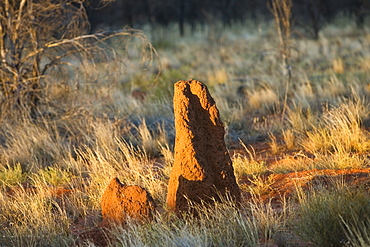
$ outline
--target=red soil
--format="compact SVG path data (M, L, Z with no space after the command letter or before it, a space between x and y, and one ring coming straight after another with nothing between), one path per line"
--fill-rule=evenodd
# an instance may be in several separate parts
M319 185L327 188L336 184L341 183L351 186L362 187L369 190L370 188L370 168L363 168L361 169L344 169L342 170L326 169L321 170L315 169L307 171L295 172L284 174L265 174L261 176L263 181L272 181L267 190L267 191L260 195L262 200L266 201L270 200L274 202L280 201L283 198L289 198L295 195L297 187L301 187L303 190L307 190L315 186ZM245 177L241 183L247 185L252 185L251 178ZM249 193L244 191L245 198L252 198Z

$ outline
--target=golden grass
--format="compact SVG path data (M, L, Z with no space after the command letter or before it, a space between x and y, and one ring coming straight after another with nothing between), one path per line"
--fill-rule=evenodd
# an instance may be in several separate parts
M212 207L205 205L193 205L197 211L202 212L198 217L186 214L179 218L174 215L157 215L156 219L152 224L142 225L133 224L125 228L120 228L114 229L113 234L116 238L120 246L206 246L210 245L219 246L258 246L259 238L262 234L258 228L257 223L257 219L254 214L258 214L255 211L251 214L249 210L245 209L238 210L226 197L222 203L216 201Z
M248 98L249 106L253 109L258 109L262 108L271 109L278 103L278 97L279 97L276 92L276 91L270 88L264 88L262 89L257 91L253 91L248 93Z
M287 129L282 131L282 136L285 146L287 150L292 150L295 146L295 141L296 143L295 136L295 135L292 129Z
M234 148L239 139L245 143L270 142L270 150L277 154L287 151L296 153L270 167L255 151L243 144L246 155L234 155L232 159L236 176L244 192L252 192L256 198L266 192L274 181L264 180L261 175L267 172L282 173L302 170L331 168L335 169L369 167L369 109L370 91L368 83L370 55L365 51L370 37L366 29L360 37L349 37L350 28L340 33L335 27L324 29L321 38L316 42L302 38L294 41L297 52L289 58L293 66L291 85L286 92L277 45L278 41L269 23L262 23L259 30L246 30L244 26L236 26L234 30L211 30L205 34L199 32L180 41L176 35L156 37L161 46L157 53L166 63L159 77L153 67L143 71L139 54L131 50L132 60L118 64L96 63L82 66L83 73L55 71L46 92L46 98L40 106L40 115L37 119L18 118L10 119L0 114L0 246L20 246L24 243L41 246L74 245L76 240L70 230L80 221L85 221L87 227L98 226L100 222L100 202L102 193L111 179L117 176L123 183L141 185L151 193L161 212L165 211L166 187L173 160L174 133L172 100L173 84L176 80L194 78L205 82L214 98L226 127L227 144ZM204 208L200 221L189 217L183 220L160 213L154 222L142 226L131 224L128 228L116 229L111 246L149 245L156 246L183 244L220 246L230 242L246 246L257 246L262 238L267 241L287 233L285 240L289 241L286 225L292 224L291 216L295 215L294 202L286 201L281 212L275 210L271 202L264 205L255 199L247 203L243 201L240 211L227 204L218 204L212 209ZM129 96L132 88L140 88L146 92L146 98L142 101ZM69 195L59 199L52 191L61 187L68 190ZM282 116L285 94L287 98L286 116ZM250 187L245 185L244 177L250 177ZM356 235L356 227L349 234Z
M316 160L313 160L301 153L297 153L299 154L295 154L295 156L290 156L286 157L282 160L277 163L268 168L277 174L282 173L296 172L303 171L318 168L317 165ZM323 168L325 167L320 167Z
M368 150L369 146L368 134L360 125L360 117L365 106L350 102L339 105L341 106L325 111L317 126L313 127L313 130L307 132L307 139L302 142L302 146L308 151L312 153L348 153L352 152L363 153Z

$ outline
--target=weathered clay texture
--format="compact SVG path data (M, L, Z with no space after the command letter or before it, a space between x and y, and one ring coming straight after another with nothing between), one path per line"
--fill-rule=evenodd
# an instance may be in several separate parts
M131 186L126 186L121 183L118 178L114 178L110 183L104 192L102 198L101 204L103 221L102 224L106 226L112 223L120 224L124 224L128 218L138 221L150 220L152 219L152 215L155 209L155 205L153 200L149 193L144 189L142 187L133 185Z
M209 93L207 87L201 82L194 80L175 82L174 97L174 106L176 137L175 144L175 159L168 186L167 205L169 209L179 212L188 210L188 200L197 203L201 201L211 202L215 199L218 200L220 195L227 195L232 197L236 202L240 202L240 189L237 185L231 160L224 141L225 130L214 100Z

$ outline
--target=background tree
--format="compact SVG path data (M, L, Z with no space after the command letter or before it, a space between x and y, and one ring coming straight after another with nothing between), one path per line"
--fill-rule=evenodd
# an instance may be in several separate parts
M349 3L349 7L355 18L356 23L359 28L364 28L365 21L365 17L368 15L370 15L370 1L364 0L354 0L350 5Z
M49 49L60 47L68 40L73 43L72 39L88 32L89 27L83 1L77 0L52 1L52 0L41 1L23 0L5 0L0 3L0 104L3 110L29 109L32 115L36 114L36 110L41 94L43 88L42 81L43 76L47 74L48 69L56 64L64 55L52 52Z
M183 36L185 24L188 24L194 28L198 24L219 22L225 25L232 25L238 22L252 19L253 21L257 21L261 19L265 21L271 20L270 12L265 0L250 0L246 1L224 0L206 0L202 1L190 0L155 0L151 1L147 0L127 0L123 1L117 1L105 8L92 8L87 10L94 30L98 25L117 26L130 25L131 27L140 28L147 23L166 26L171 23L178 23L180 32ZM293 20L307 31L307 35L317 39L320 30L328 23L334 19L339 14L345 14L358 23L356 24L360 27L366 24L366 19L370 12L370 1L366 0L305 0L301 1L294 1L294 5L292 11L292 16ZM91 0L97 2L100 0Z
M89 58L92 62L95 57L109 57L109 53L114 54L114 50L107 41L113 37L124 36L139 36L144 39L144 35L136 30L125 30L118 32L105 32L89 34L90 27L86 9L89 2L85 0L5 0L0 2L0 106L2 114L12 114L25 113L34 118L38 115L38 107L46 86L46 79L50 71L57 67L64 66L66 58L72 59ZM111 2L106 0L99 3L104 4Z
M287 108L287 104L288 92L290 87L292 74L291 75L291 71L292 65L290 64L291 56L291 52L293 48L291 36L292 30L292 7L293 5L292 0L272 0L269 3L270 10L274 18L277 34L279 41L279 50L280 56L282 63L282 71L285 76L285 91L283 107L282 112L282 122Z

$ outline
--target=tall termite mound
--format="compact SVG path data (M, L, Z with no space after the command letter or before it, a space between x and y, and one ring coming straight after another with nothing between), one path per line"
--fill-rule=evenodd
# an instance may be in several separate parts
M168 208L177 212L187 211L189 208L189 202L196 203L203 201L207 203L211 203L215 200L220 200L220 196L227 196L236 202L240 202L240 190L236 182L232 164L224 139L225 131L224 126L220 118L218 109L206 86L201 82L194 80L175 82L174 91L174 106L176 137L175 144L174 164L172 170L168 186L167 204Z

